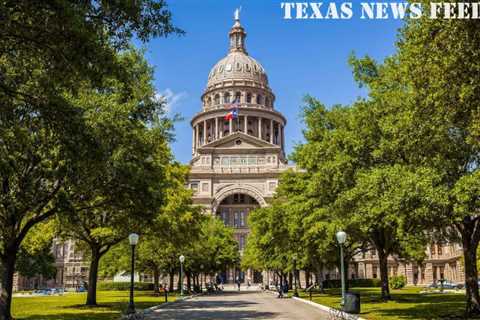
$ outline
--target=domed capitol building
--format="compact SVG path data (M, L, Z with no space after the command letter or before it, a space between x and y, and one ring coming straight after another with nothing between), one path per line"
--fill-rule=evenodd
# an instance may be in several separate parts
M206 88L202 96L202 110L191 119L192 133L192 152L191 169L189 185L195 191L194 203L204 206L206 211L210 212L223 220L225 224L234 228L240 251L244 249L248 232L247 219L250 211L258 207L266 206L274 194L280 173L291 167L287 163L284 150L285 142L284 130L286 123L285 117L275 109L275 96L268 84L268 77L263 66L248 54L245 43L246 33L241 24L237 12L235 22L229 33L229 51L226 57L220 60L210 71ZM223 273L224 280L230 282L238 278L243 281L261 282L261 273L250 270L244 272L233 267Z

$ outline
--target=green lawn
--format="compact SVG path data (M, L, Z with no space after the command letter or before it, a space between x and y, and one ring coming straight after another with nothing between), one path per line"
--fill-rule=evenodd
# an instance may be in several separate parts
M360 293L361 307L360 317L371 320L392 320L415 319L461 319L465 306L465 295L456 293L433 294L435 293L423 294L419 292L423 289L416 287L407 287L400 290L391 290L393 300L388 302L381 301L380 296L380 288L350 288L350 292ZM313 301L330 307L339 308L341 300L341 294L339 289L327 289L325 294L313 293ZM298 292L302 298L308 299L308 294L303 292Z
M13 315L15 319L46 320L117 320L122 312L126 310L129 298L129 291L99 291L97 298L98 307L88 307L84 306L86 295L85 293L70 293L60 296L15 297L13 301ZM160 304L164 302L164 296L154 296L152 292L135 292L135 304L137 309L143 309ZM174 301L175 295L169 296L169 301Z

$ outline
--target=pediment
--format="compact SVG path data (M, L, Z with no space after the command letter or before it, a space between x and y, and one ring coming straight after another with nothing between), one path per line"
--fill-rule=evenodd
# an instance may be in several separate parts
M270 143L243 133L244 132L237 132L230 135L221 138L208 144L202 146L200 149L208 149L212 148L227 149L245 149L268 148L281 148L278 146Z

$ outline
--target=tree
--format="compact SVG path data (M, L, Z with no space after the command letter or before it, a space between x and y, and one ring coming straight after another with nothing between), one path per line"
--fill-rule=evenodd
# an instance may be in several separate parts
M399 160L397 155L380 152L381 148L388 148L390 142L381 121L381 117L376 113L378 106L374 102L358 101L350 107L336 107L328 110L314 99L306 97L305 117L307 125L305 144L297 146L294 155L298 165L306 169L311 178L308 186L303 191L307 198L316 198L314 215L320 215L320 219L327 223L324 230L330 230L330 240L338 229L344 229L349 234L351 249L349 259L359 250L365 250L368 245L375 248L379 254L380 276L382 280L382 299L390 299L388 281L387 259L389 255L397 254L406 258L411 257L421 259L422 246L421 236L425 228L432 225L434 215L443 212L445 201L443 189L439 186L440 176L436 171L396 164ZM335 227L329 229L328 224ZM404 241L414 239L417 241Z
M16 271L23 276L30 278L37 276L42 276L47 279L55 278L56 270L54 265L55 259L51 251L55 227L52 219L50 221L41 223L34 226L23 241L17 256Z
M96 305L96 286L100 259L110 248L124 239L133 231L140 233L154 218L159 209L165 202L165 192L168 187L166 176L166 168L172 159L168 145L171 125L169 120L159 118L163 111L163 101L156 100L152 82L152 71L138 52L130 51L122 54L119 59L130 68L129 78L119 82L114 79L107 81L100 92L96 87L80 86L78 102L86 108L85 118L97 146L96 151L102 161L86 161L82 163L83 171L69 181L71 186L67 191L71 209L60 215L60 226L65 236L79 241L88 248L90 261L87 305ZM136 90L132 92L127 88L135 86Z
M84 157L93 159L95 146L83 122L83 110L71 102L70 96L75 95L78 83L86 81L101 83L105 77L122 78L125 74L115 58L115 53L128 47L130 39L135 35L145 41L154 36L162 36L179 31L171 25L171 16L163 1L137 1L133 3L118 3L93 1L78 3L66 1L52 3L7 1L0 4L0 171L1 182L0 207L2 237L0 245L0 257L3 269L0 305L0 320L11 320L11 302L13 277L17 253L23 240L32 227L68 207L65 194L66 181L78 171L78 164Z
M188 167L177 164L174 164L168 167L167 176L167 181L169 181L169 187L167 188L165 205L161 207L155 220L146 228L141 241L138 247L138 257L137 262L139 271L148 272L153 275L154 283L154 292L159 294L159 277L162 272L171 273L172 265L173 261L173 269L177 264L182 248L192 246L200 240L201 226L204 218L201 214L201 208L192 204L192 191L185 187L188 177ZM173 248L177 249L173 252L167 253Z
M445 193L442 189L437 187L441 179L433 171L420 168L413 170L398 165L375 168L368 171L359 173L355 187L340 195L336 205L341 205L340 214L352 227L358 229L357 234L363 235L366 241L370 242L378 253L378 257L383 299L390 299L388 272L388 256L395 254L405 258L420 260L424 257L425 244L427 240L426 225L436 223L432 219L432 212L438 212L442 209L445 202Z
M480 239L480 220L478 204L471 195L474 194L476 186L473 182L478 171L479 155L479 116L478 103L480 95L480 85L478 79L479 60L475 58L480 52L480 21L473 19L448 20L423 18L415 20L407 20L400 33L396 54L379 66L368 57L355 61L355 76L369 88L369 99L379 106L376 113L382 116L382 126L388 136L389 143L382 146L378 152L385 155L396 155L397 160L410 166L430 168L442 177L442 183L448 194L449 201L443 213L432 212L441 229L447 228L454 232L454 238L460 238L464 253L466 287L467 315L480 314L480 297L478 289L478 274L476 260L476 253Z

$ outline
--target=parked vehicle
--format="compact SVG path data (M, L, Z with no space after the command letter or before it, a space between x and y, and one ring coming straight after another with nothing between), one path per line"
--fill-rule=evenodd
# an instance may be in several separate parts
M463 284L455 283L451 281L447 280L443 280L443 284L441 280L438 280L438 281L431 284L426 287L431 288L442 288L443 286L443 289L461 289L463 288Z

